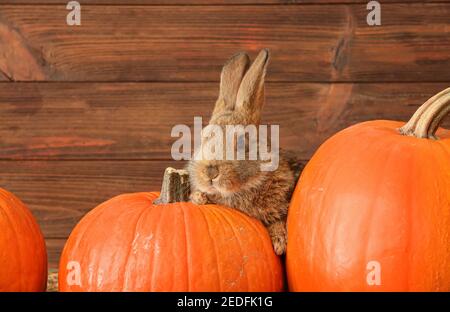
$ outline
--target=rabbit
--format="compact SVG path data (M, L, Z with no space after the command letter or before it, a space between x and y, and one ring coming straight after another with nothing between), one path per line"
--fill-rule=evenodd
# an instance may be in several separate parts
M224 205L238 210L261 221L266 227L271 238L274 250L277 255L285 253L287 241L286 219L291 196L302 165L293 155L280 150L278 168L274 171L260 171L261 160L230 160L217 160L193 159L189 161L186 167L189 173L191 188L190 200L196 204L205 204L210 203ZM214 108L209 124L219 126L223 128L227 125L259 125L262 107L264 103L264 80L269 59L269 50L263 49L250 67L250 57L245 53L239 53L232 57L222 68L219 96ZM200 150L204 147L206 142L202 139ZM246 154L248 146L246 141Z

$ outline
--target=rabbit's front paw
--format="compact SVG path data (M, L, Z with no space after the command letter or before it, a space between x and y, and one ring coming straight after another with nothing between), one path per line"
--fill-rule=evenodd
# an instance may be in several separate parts
M208 203L208 199L207 194L199 191L194 191L190 196L191 201L195 204L199 205L203 205Z
M268 231L271 238L274 250L277 255L281 255L285 253L286 249L287 242L287 238L286 223L282 221L279 221L268 226Z

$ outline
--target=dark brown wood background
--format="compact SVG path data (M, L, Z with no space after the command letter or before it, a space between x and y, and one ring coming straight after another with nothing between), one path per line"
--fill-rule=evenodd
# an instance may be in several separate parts
M279 0L172 0L108 0L80 1L82 5L82 26L66 26L66 0L0 0L0 186L15 193L27 203L37 218L47 239L51 268L56 267L60 251L73 226L88 211L106 199L121 193L159 189L164 166L175 165L170 159L171 126L182 123L192 125L194 115L208 118L218 92L218 82L221 66L230 55L245 49L254 57L260 48L269 47L272 53L266 93L265 122L281 124L282 147L294 150L306 161L324 140L341 129L361 121L376 119L406 120L428 97L450 85L450 1L382 1L382 26L371 27L366 24L366 1L350 0L287 1Z

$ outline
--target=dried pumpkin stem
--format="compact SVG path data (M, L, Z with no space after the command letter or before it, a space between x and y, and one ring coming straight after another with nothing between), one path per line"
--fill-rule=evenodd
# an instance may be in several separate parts
M190 190L189 175L187 170L179 170L169 167L165 169L162 185L160 196L154 201L154 204L163 204L181 202L185 202L189 201Z
M435 134L441 123L444 117L450 113L450 88L448 88L432 97L421 106L412 117L399 131L404 135L414 136L420 138L437 139Z

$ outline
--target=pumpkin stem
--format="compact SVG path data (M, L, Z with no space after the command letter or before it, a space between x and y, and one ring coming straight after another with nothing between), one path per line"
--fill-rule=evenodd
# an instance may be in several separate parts
M185 202L189 201L190 190L189 175L187 170L179 170L169 167L165 169L162 185L160 196L152 203L157 204L164 204L180 202Z
M450 113L450 88L447 88L429 99L419 108L408 122L401 128L399 130L402 135L414 136L418 138L438 139L435 134L445 116Z

